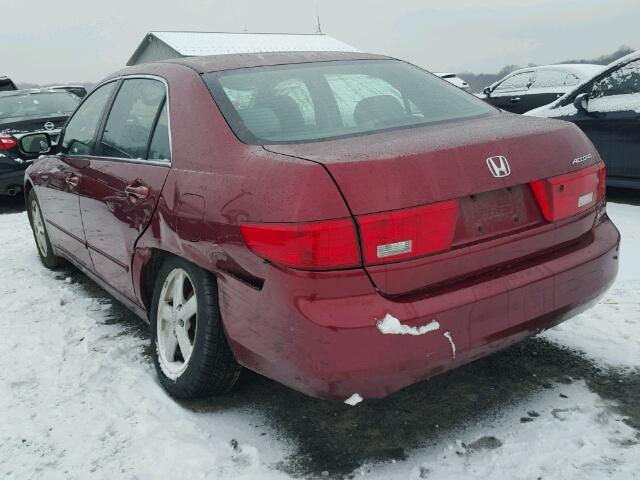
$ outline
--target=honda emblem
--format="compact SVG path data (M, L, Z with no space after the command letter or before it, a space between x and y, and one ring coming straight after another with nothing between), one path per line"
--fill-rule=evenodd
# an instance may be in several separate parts
M494 177L499 178L505 177L510 175L510 167L506 157L502 156L493 156L486 159L487 166Z

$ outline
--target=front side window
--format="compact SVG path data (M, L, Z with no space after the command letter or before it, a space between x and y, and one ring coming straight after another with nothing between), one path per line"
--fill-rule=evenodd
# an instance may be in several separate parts
M630 95L640 93L640 60L636 60L618 68L594 83L590 97L592 99L623 95Z
M165 101L165 87L162 82L150 79L128 79L123 82L114 101L108 116L100 143L97 148L96 156L131 159L146 159L148 146L156 119Z
M65 128L61 153L73 156L82 155L90 155L94 145L95 138L104 109L113 91L116 82L110 82L94 90L78 109L68 122Z
M255 144L304 142L367 134L389 129L414 127L427 124L496 114L496 110L484 102L463 92L456 87L414 66L395 60L360 60L356 61L338 61L249 68L204 74L204 79L221 111L236 135L245 143Z
M524 90L528 89L531 81L532 72L524 72L522 73L516 74L509 77L502 82L495 88L493 92L498 93L504 93L514 91Z

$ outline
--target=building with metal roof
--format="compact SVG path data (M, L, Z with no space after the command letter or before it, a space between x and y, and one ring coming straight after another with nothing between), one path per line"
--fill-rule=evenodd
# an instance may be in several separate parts
M301 51L320 51L359 52L359 50L343 42L324 34L251 33L206 32L154 31L147 34L128 61L127 66L168 59L196 56L248 53Z

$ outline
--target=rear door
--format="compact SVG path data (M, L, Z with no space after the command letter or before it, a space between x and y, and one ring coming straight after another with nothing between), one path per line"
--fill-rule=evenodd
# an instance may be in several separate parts
M522 108L526 111L546 105L553 102L566 93L570 88L564 85L568 78L568 73L560 70L548 69L535 70L535 72L532 83L527 94L523 99L522 104Z
M607 166L607 175L623 181L640 181L640 59L621 66L595 82L590 93L586 113L579 114L574 121L589 137L596 147Z
M63 249L86 267L91 268L92 264L87 248L80 211L78 192L83 180L83 173L89 162L90 155L104 110L114 90L116 82L111 82L101 86L94 91L77 110L69 121L66 127L60 153L43 159L39 177L40 183L37 192L53 243Z
M532 71L528 71L515 74L508 77L494 88L486 99L486 101L499 108L515 113L523 113L529 110L525 104L526 96L532 80Z
M94 153L83 173L80 204L87 244L96 272L108 283L134 302L135 298L130 268L135 243L149 222L159 199L164 182L169 170L171 161L168 119L167 89L163 81L153 78L130 77L123 80L106 116Z

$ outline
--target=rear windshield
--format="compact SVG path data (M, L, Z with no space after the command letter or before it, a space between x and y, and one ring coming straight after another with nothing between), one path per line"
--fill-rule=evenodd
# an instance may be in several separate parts
M38 93L0 97L0 118L24 117L35 116L43 116L64 113L70 113L75 109L79 102L78 97L66 92L52 92L50 93Z
M252 144L295 143L366 134L391 129L406 128L435 123L491 115L497 111L482 101L433 75L412 65L396 60L360 60L310 63L306 64L248 68L203 74L204 79L228 123L241 141Z

